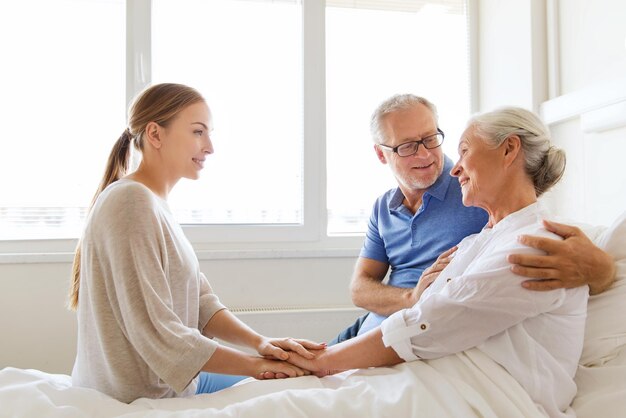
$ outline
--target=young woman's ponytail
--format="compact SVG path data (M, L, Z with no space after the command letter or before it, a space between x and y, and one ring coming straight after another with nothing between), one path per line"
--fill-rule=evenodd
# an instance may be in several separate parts
M98 197L106 187L125 176L129 167L130 151L130 147L133 137L129 129L126 129L115 143L109 155L104 175L91 202L89 210L93 207ZM68 305L71 310L76 310L78 305L78 293L80 277L81 245L81 239L79 239L74 257L72 270L70 291Z
M92 207L93 205L102 191L111 184L126 175L129 167L130 151L130 147L133 137L129 129L127 128L118 139L111 150L107 163L104 175L92 200L91 205Z

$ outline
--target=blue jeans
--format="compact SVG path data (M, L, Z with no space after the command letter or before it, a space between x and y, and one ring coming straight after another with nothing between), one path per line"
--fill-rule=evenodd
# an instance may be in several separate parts
M220 374L214 373L200 372L198 385L197 387L196 394L211 393L230 387L236 383L248 377L249 376L241 376Z
M369 313L367 313L356 319L354 323L344 330L339 333L337 337L336 337L328 343L328 347L350 339L356 337L362 325Z

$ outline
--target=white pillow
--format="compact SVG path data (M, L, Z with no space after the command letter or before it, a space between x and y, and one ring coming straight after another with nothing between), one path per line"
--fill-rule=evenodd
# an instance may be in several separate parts
M613 256L616 263L616 281L609 289L599 295L589 296L588 311L583 351L580 363L585 366L599 366L618 356L622 348L626 347L626 211L608 228L594 239L595 244Z

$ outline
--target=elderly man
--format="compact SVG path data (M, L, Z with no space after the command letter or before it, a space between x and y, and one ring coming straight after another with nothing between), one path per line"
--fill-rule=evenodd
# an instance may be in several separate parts
M487 222L487 215L482 209L462 206L460 183L448 174L454 163L443 154L441 146L445 134L439 129L436 107L424 98L408 94L393 96L381 104L372 115L370 127L375 144L374 149L381 163L388 164L399 186L388 191L377 199L373 208L363 246L355 266L351 282L351 292L353 303L369 312L339 334L331 344L346 340L375 328L388 316L402 309L412 307L417 300L416 286L421 277L436 275L455 250L455 245L468 235L479 232ZM511 254L509 258L514 272L529 277L523 286L533 290L545 290L589 284L592 293L600 292L614 281L615 269L612 258L594 245L578 228L546 221L546 228L564 237L564 242L538 237L521 237L522 243L545 251L548 255L538 256ZM429 268L439 256L438 267ZM384 282L390 268L389 280Z

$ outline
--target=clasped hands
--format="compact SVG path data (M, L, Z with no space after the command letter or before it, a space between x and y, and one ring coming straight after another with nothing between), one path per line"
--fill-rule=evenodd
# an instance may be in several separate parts
M318 360L318 356L326 350L326 343L317 343L305 339L285 338L271 338L263 337L256 348L258 353L266 360L261 364L268 369L262 370L255 376L258 380L273 379L279 379L291 377L296 377L313 374L320 377L331 373L328 371L322 373Z

